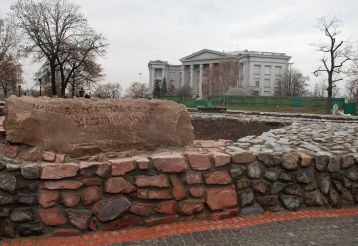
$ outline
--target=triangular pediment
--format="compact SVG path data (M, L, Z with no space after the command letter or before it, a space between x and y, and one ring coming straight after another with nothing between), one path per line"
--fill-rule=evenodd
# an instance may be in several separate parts
M207 49L204 49L187 56L180 59L181 62L190 61L204 60L219 59L230 57L230 55L226 53L216 51Z

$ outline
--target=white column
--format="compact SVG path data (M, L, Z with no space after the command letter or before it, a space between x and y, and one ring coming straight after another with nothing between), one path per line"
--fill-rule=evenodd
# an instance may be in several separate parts
M210 78L209 81L208 88L209 96L210 94L212 91L211 92L212 88L211 90L211 84L212 80ZM209 66L209 72L212 73L213 68L214 64L212 63L210 63Z
M153 69L154 68L150 67L149 72L149 88L152 89L153 87L154 73Z
M194 65L190 65L190 87L193 88L193 84L194 72Z
M185 84L185 67L186 66L182 65L181 70L182 70L181 77L181 86L184 86Z
M199 86L198 84L199 92L199 98L202 99L203 97L202 85L203 75L203 64L200 64L200 68L199 79Z

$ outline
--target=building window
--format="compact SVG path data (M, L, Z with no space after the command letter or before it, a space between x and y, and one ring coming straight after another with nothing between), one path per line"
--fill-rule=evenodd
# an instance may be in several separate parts
M275 79L275 87L280 87L281 85L281 79Z
M162 77L162 69L160 68L155 68L154 71L154 77Z
M266 88L270 88L271 86L270 79L265 79L264 82L264 87Z
M252 96L259 96L259 91L257 90L253 90L252 92Z
M275 75L277 76L281 76L282 72L281 69L282 71L282 67L280 66L276 66L275 69Z
M255 78L254 80L255 82L255 86L260 86L260 79L259 78Z
M271 66L269 65L265 65L265 75L271 75Z
M254 74L257 75L261 75L261 65L254 65Z

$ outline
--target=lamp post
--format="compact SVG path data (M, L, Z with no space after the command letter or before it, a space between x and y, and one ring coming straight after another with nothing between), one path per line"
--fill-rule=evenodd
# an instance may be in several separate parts
M142 73L139 73L140 78L139 80L140 84L141 82Z
M21 85L18 85L18 96L21 97Z

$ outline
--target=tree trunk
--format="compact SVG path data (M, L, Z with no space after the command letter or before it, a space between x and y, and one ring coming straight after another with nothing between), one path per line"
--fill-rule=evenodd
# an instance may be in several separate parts
M51 78L51 82L52 96L57 96L56 78L56 67L54 62L52 61L50 61Z
M330 114L331 112L332 95L333 94L332 91L332 75L329 75L328 78L327 96L326 105L326 110L325 108L326 114Z

